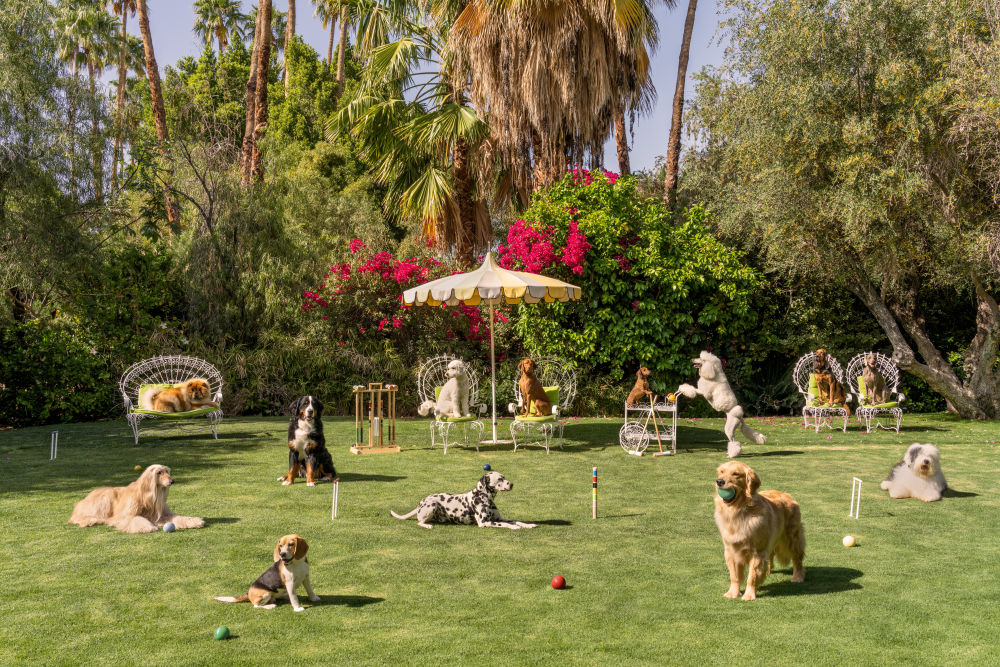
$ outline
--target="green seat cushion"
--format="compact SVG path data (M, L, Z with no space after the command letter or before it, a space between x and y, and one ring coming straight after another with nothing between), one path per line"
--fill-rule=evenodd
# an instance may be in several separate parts
M899 406L899 402L888 402L884 403L875 405L863 405L860 407L867 408L876 408L874 409L883 408L895 408Z
M221 409L210 406L184 412L162 412L140 408L134 409L130 412L137 414L144 414L175 418L180 418L198 416L210 413ZM160 384L144 384L139 387L138 396L140 396L148 389L166 389L180 386L185 383L170 384L165 382Z
M440 422L470 422L478 420L476 416L470 415L459 417L453 417L442 415L437 415L436 420Z
M814 396L818 396L818 385L815 373L811 373L809 377L809 393ZM832 407L830 408L844 407L841 405L826 403L822 403L818 398L807 404L812 407Z
M173 418L180 418L204 415L221 409L209 406L204 408L183 412L164 412L142 409L131 410L135 414L143 414Z
M555 421L555 415L550 414L543 416L515 416L515 421L528 422L542 422ZM542 387L546 394L552 407L558 406L559 400L559 386L552 386L550 387ZM534 400L529 404L529 415L534 409Z

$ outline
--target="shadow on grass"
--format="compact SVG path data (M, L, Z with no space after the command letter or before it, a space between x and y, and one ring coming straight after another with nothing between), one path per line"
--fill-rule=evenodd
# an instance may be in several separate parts
M522 522L527 523L533 523L537 525L562 526L566 526L573 525L571 521L559 519L551 519L549 520L526 520Z
M789 580L770 582L766 582L760 590L765 592L770 596L816 595L863 589L861 585L853 580L863 577L863 572L853 568L818 566L810 566L806 564L806 580L801 583L793 583ZM775 570L771 576L779 572L791 576L792 572L790 568L782 570Z
M806 453L798 450L783 450L763 452L747 452L745 448L739 458L761 457L799 455Z
M206 527L215 524L230 524L235 523L240 521L240 519L235 517L224 517L210 518L206 517L204 519Z
M955 498L978 497L979 494L972 492L963 492L955 490L950 488L946 488L943 493L943 497L950 498Z
M320 594L320 600L315 602L307 602L312 606L318 607L325 606L332 606L336 605L357 608L379 603L384 601L385 598L355 595L324 595ZM305 599L300 601L305 603Z
M374 474L350 473L342 473L337 476L341 482L391 482L406 479L406 476Z

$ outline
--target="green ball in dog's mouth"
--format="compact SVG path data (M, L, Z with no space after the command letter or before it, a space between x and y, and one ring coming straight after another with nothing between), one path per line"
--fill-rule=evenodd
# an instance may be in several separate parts
M725 501L731 501L736 495L736 490L731 488L718 488L718 495Z

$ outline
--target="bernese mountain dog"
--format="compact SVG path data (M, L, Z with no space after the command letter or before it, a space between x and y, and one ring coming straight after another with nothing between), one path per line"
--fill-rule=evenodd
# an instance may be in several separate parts
M314 486L317 481L332 481L337 475L331 456L325 445L325 440L321 418L323 406L320 400L314 396L303 396L291 404L292 414L288 430L289 466L287 474L277 478L284 485L291 485L296 477L305 477L307 486Z

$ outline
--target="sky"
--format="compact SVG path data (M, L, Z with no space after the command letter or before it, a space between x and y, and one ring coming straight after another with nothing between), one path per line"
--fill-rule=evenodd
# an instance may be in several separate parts
M657 157L665 154L669 130L679 51L687 3L679 1L673 10L658 2L654 8L654 14L659 24L660 40L658 49L652 58L651 70L658 101L649 115L635 119L634 135L630 135L630 162L633 170L652 168ZM193 2L186 0L147 0L156 58L161 69L185 56L197 56L205 45L193 32L194 18ZM685 97L690 100L695 92L691 76L707 65L721 65L724 50L717 37L721 0L703 1L696 17L689 59ZM330 35L313 16L313 4L308 0L297 0L296 32L324 58ZM605 167L613 171L617 170L616 150L613 137L605 146ZM129 32L138 36L138 21L129 16ZM274 7L283 11L287 10L286 0L274 0ZM244 12L249 14L253 2L243 0Z

